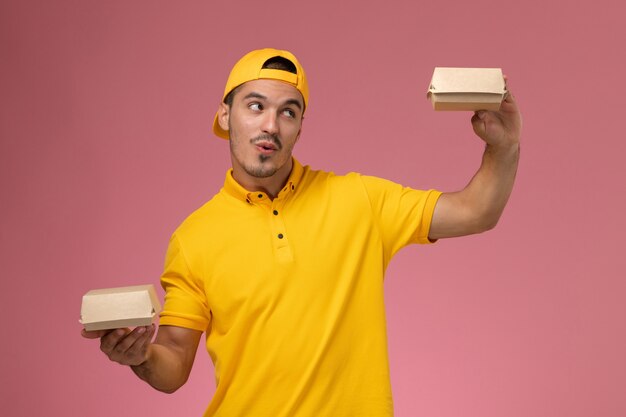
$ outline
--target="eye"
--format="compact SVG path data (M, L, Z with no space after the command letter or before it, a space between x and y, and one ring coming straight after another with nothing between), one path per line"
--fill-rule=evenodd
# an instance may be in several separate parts
M248 105L248 106L251 110L256 111L262 111L263 109L263 105L262 107L261 103L255 102L253 102Z
M284 115L290 118L295 118L296 116L296 112L290 109L284 109L283 112Z

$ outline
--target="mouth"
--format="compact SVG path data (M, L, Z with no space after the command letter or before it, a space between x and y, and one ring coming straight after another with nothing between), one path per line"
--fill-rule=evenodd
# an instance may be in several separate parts
M255 145L258 151L264 154L270 154L278 150L278 147L273 143L269 141L263 141L265 140L257 142L253 145Z

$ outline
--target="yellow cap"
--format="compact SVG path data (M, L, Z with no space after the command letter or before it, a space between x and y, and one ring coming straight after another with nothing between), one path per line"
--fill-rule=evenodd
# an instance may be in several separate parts
M305 109L308 103L309 94L307 80L303 69L295 56L287 51L268 48L250 52L240 59L232 69L226 84L222 100L235 88L249 81L261 79L270 79L277 80L289 83L299 90L303 97ZM270 58L281 57L286 59L293 63L296 68L296 74L286 71L275 69L263 68L264 65ZM221 128L218 122L218 116L217 113L214 120L213 129L214 133L218 136L225 139L229 139L229 132Z

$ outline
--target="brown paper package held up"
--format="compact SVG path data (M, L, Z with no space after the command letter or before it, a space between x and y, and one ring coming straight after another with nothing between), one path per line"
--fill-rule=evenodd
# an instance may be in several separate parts
M161 306L153 285L139 285L134 286L92 290L86 293L82 298L81 315L80 321L84 326L86 331L90 331L150 325L161 310Z
M466 68L436 67L426 96L431 100L434 110L451 111L457 111L498 110L507 93L504 77L500 68Z

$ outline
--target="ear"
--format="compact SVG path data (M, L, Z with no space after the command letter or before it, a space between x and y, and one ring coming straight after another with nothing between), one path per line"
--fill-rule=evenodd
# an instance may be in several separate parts
M218 122L220 127L225 131L229 132L229 125L230 107L226 104L222 102L219 105L217 113Z

